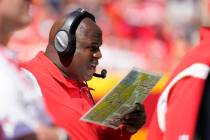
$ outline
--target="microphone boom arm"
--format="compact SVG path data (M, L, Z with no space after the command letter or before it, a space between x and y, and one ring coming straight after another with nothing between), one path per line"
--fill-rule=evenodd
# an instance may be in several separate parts
M103 78L104 79L106 77L107 71L106 69L102 69L100 74L94 73L93 75L94 77Z

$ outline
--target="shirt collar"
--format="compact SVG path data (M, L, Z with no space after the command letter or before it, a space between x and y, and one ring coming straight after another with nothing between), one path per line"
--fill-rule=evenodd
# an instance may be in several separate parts
M77 86L78 81L69 79L70 78L66 78L62 73L51 60L47 57L45 55L42 51L40 51L37 56L38 59L42 62L43 66L44 67L45 67L52 77L58 81L59 82L65 85L70 88L75 88L76 84Z

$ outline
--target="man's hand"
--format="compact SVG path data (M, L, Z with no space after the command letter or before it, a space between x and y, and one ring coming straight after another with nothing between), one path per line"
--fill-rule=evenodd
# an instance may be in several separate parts
M144 106L141 104L137 103L136 106L133 111L125 115L123 119L123 123L124 127L127 132L134 133L138 131L144 124L146 119L146 115L145 113Z

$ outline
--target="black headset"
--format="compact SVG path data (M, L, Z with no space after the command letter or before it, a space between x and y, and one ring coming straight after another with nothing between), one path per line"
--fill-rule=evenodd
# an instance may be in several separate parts
M56 33L54 41L54 44L55 48L60 55L70 56L74 56L73 55L76 49L76 31L81 21L85 18L89 18L93 21L95 22L95 18L93 15L81 8L78 9L68 14L65 19L64 23L60 30Z

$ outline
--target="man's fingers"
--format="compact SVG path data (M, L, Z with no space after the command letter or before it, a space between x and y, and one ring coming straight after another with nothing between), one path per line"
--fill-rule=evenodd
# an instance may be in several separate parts
M133 112L124 116L125 119L134 118L138 117L139 118L145 117L145 114L141 112L137 111L135 112Z
M135 132L144 125L146 118L146 116L144 106L143 104L136 103L134 108L133 111L132 111L124 116L123 120L122 121L122 122L125 127L127 131L131 132Z
M136 103L135 110L140 111L141 111L145 112L144 105L139 103Z

